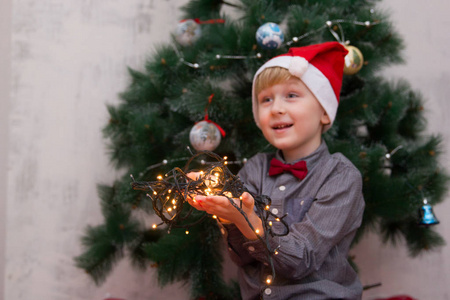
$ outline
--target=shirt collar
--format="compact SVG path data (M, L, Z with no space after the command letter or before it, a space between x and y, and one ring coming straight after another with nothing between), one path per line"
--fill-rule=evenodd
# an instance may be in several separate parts
M326 157L330 155L328 148L324 140L322 140L320 146L312 153L305 157L299 159L289 164L294 164L299 161L303 160L306 161L307 167L309 171L313 170L314 166L321 160ZM286 163L286 162L283 157L281 150L277 150L275 154L275 157L279 160L284 163Z

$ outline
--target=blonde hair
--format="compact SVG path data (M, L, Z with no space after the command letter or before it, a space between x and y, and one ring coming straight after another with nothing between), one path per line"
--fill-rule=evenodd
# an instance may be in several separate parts
M274 85L282 83L289 80L290 78L294 77L287 69L280 67L270 67L265 69L260 73L256 79L255 84L255 96L257 97L261 91Z

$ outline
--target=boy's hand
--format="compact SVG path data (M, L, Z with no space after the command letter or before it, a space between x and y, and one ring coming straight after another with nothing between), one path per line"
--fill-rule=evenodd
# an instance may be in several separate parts
M215 215L222 221L234 223L245 236L250 239L256 239L257 237L254 231L252 230L247 221L241 213L230 203L229 199L223 196L209 196L197 195L192 198L188 197L188 200L191 205L198 210L204 211L211 215ZM254 213L254 199L249 193L245 192L241 195L242 208L251 224L259 234L263 234L262 227L262 223L258 216ZM240 207L240 200L236 199L233 199L236 205Z
M193 180L197 180L200 176L201 173L199 172L190 172L186 174L187 177Z

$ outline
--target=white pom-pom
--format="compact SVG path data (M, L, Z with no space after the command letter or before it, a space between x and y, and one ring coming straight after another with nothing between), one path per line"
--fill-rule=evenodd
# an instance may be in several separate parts
M289 67L289 72L294 76L301 78L306 71L308 67L309 63L308 62L305 58L296 56L298 57L292 57Z

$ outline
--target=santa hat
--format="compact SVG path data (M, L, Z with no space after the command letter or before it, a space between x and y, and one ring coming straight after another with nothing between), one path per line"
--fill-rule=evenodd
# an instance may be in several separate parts
M310 90L315 96L326 112L331 120L331 124L325 126L324 131L328 130L334 121L339 103L339 96L342 83L344 64L344 58L348 52L339 42L325 42L327 43L318 44L295 48L290 48L288 53L273 58L262 65L254 75L252 93L253 109L253 113L256 124L259 126L259 122L257 114L257 95L255 95L255 84L257 76L264 70L271 67L281 67L286 69L294 76L300 79Z

